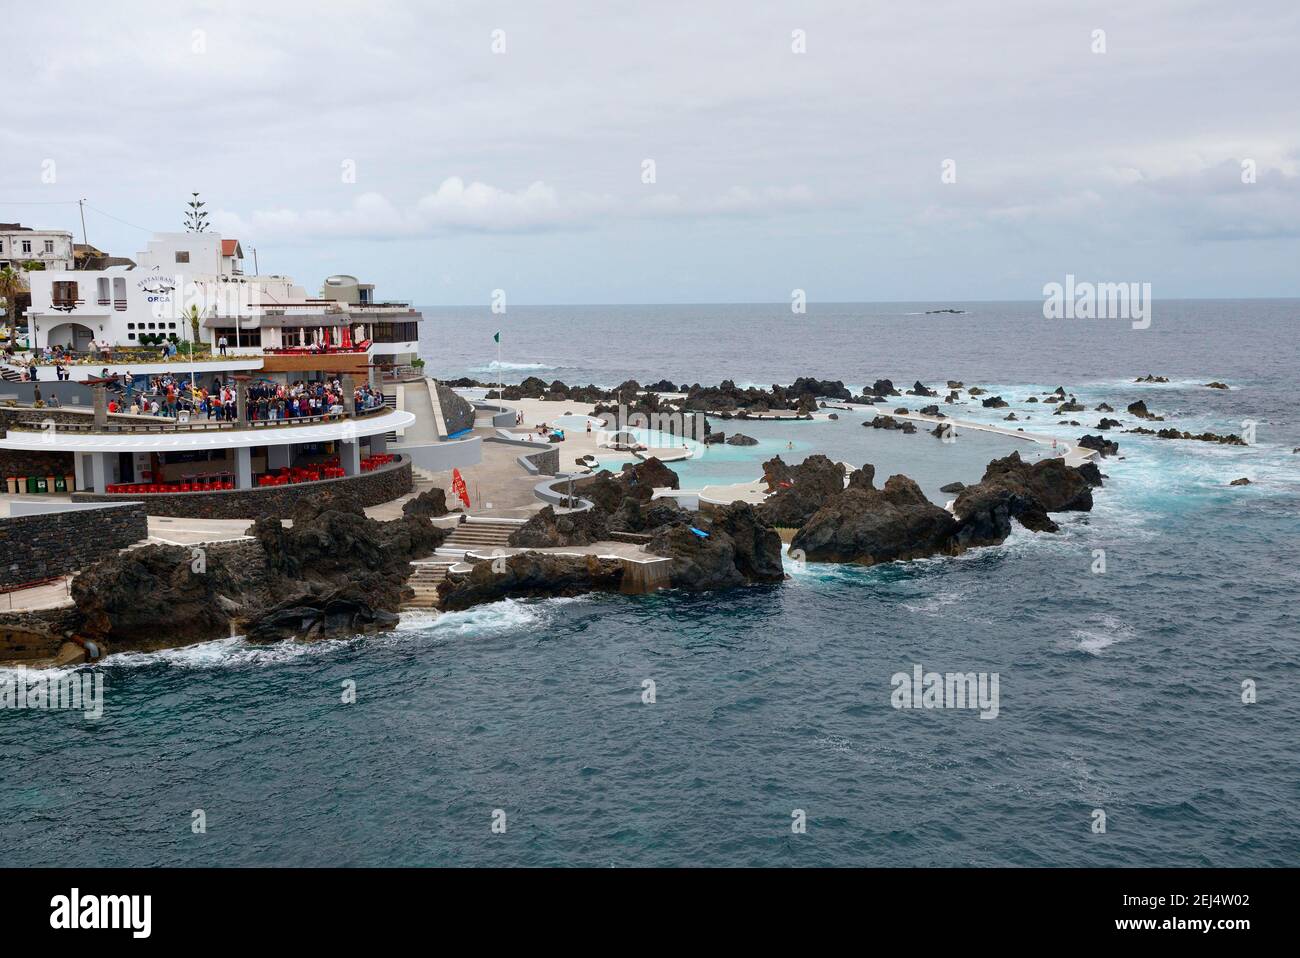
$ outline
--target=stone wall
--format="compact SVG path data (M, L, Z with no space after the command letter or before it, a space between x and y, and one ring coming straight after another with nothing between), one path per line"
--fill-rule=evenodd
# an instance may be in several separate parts
M539 474L548 475L556 475L559 471L560 461L558 448L552 448L539 452L525 455L519 458L525 459L534 466Z
M0 586L11 586L71 573L148 536L147 517L143 505L128 504L110 508L61 511L35 515L0 518L0 582Z
M454 434L473 427L475 419L475 409L471 403L440 382L436 386L437 393L448 435Z
M69 452L0 449L0 482L11 476L15 476L22 480L29 476L74 476L73 454ZM22 484L19 491L25 491L25 484Z
M281 486L211 492L176 493L135 496L120 494L75 493L71 498L78 502L143 501L149 515L221 519L253 519L261 515L288 516L297 500L336 493L352 495L365 506L372 506L393 500L412 491L413 487L410 457L401 456L391 464L373 471L350 477Z

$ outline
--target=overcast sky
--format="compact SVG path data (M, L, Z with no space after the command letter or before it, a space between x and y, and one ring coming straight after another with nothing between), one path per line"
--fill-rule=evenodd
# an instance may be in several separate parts
M733 302L788 300L795 287L818 301L1032 299L1069 272L1084 280L1152 282L1155 296L1300 296L1300 4L1293 0L1153 0L1079 3L1050 0L687 2L336 3L332 2L21 4L6 13L6 100L0 118L0 220L81 231L75 199L87 197L89 241L118 255L142 249L149 230L178 230L190 191L201 190L219 231L257 249L261 271L289 273L313 291L327 274L348 271L378 284L380 294L427 304L485 303L501 287L512 303ZM655 182L643 182L644 160L654 160ZM1254 162L1255 183L1243 183L1243 162ZM953 160L956 182L944 182L944 161Z

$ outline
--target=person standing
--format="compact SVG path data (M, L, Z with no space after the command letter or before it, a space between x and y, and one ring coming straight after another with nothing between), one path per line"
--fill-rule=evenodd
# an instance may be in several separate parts
M227 337L223 334L218 337L218 347L221 355L226 355L227 349Z

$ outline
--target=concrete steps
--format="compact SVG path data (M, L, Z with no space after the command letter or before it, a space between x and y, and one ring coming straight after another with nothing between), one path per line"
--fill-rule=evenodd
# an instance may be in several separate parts
M402 608L421 609L436 608L438 603L437 586L445 579L447 571L454 562L448 561L420 561L411 563L414 570L407 582L416 595L404 604Z
M471 517L456 526L450 537L443 544L442 549L469 550L476 551L511 548L507 539L524 521L484 520Z

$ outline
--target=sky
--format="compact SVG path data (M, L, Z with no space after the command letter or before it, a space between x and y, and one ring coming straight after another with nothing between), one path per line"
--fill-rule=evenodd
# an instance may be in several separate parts
M8 95L0 115L0 220L82 233L76 199L85 198L88 241L119 256L142 250L151 230L179 230L191 191L200 191L217 232L238 238L263 273L291 274L312 292L328 274L349 273L376 284L379 296L425 304L487 304L499 288L511 304L781 302L803 289L809 302L1041 299L1044 284L1066 279L1151 283L1154 297L1300 296L1300 5L1293 0L1096 0L701 2L388 2L115 3L15 4L5 15Z

